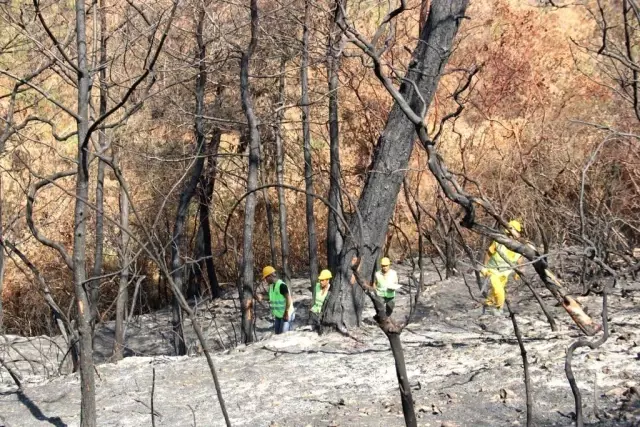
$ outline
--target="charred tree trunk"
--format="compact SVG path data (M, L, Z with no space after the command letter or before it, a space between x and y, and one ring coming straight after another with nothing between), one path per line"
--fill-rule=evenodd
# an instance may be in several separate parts
M262 192L265 204L267 219L267 224L269 236L270 253L271 265L276 267L277 263L276 245L275 236L275 230L273 214L273 207L269 198L268 192L265 187Z
M95 245L94 263L92 273L93 279L90 284L90 297L92 321L92 327L95 327L99 314L98 307L100 280L102 274L103 264L104 234L104 186L105 164L99 157L98 164L96 191ZM107 62L107 29L105 7L106 9L106 0L102 0L99 7L100 33L100 64L102 64L99 75L100 83L99 88L99 115L104 116L107 111L107 70L105 65ZM98 143L99 149L103 154L107 147L105 129L98 132Z
M308 240L309 268L309 277L312 290L317 280L318 271L317 242L314 211L313 184L313 175L311 145L310 122L310 112L308 90L308 71L309 49L309 32L308 28L309 20L309 1L305 0L305 9L303 26L302 55L300 74L301 76L301 94L303 137L305 168L304 166L306 197L306 213Z
M287 226L287 211L286 202L283 185L284 183L284 151L282 135L282 123L284 115L284 110L283 108L285 100L285 76L286 60L283 55L280 67L279 85L278 94L278 109L276 115L276 127L275 131L276 153L276 178L278 186L279 222L281 245L282 269L285 283L290 283L291 275L289 264L289 246Z
M371 277L391 217L394 211L398 193L405 176L416 133L414 124L406 116L397 101L388 117L387 122L376 147L372 170L367 179L358 203L359 216L355 214L350 225L356 236L348 236L343 247L340 266L327 302L323 322L339 329L359 324L363 303L363 291L351 285L349 271L352 259L356 253L356 242L361 241L363 249L360 272L363 277ZM419 43L414 51L406 77L415 82L420 94L416 93L413 85L405 82L400 86L400 92L416 112L423 108L421 96L429 107L452 47L452 43L467 5L467 0L450 0L446 1L433 1L427 21L422 29ZM362 235L358 222L362 218Z
M327 71L329 102L329 128L330 150L330 171L329 202L341 216L342 215L341 174L339 139L339 120L338 116L339 108L338 88L339 88L338 74L340 67L342 45L341 41L343 33L335 22L342 20L342 11L345 6L345 0L336 0L332 30L329 34L327 48ZM339 222L337 214L330 210L328 214L327 233L327 261L329 270L335 271L339 263L339 257L343 244L343 236L340 230Z
M385 303L376 293L374 288L361 277L356 264L350 279L357 286L368 295L376 311L374 318L380 328L388 338L394 359L404 418L406 427L417 427L417 422L410 384L407 373L404 357L404 353L400 337L403 329L406 324L396 324L393 319L387 316ZM420 288L424 282L421 281L418 286L415 302L417 304L420 294ZM420 255L420 265L422 263Z
M248 343L253 341L253 320L252 316L253 308L254 255L253 250L253 236L255 221L256 198L255 191L258 181L258 173L260 158L260 134L258 128L258 120L255 113L249 85L249 72L250 60L255 50L257 44L258 22L258 13L257 0L251 0L251 38L248 48L242 55L240 66L240 84L242 107L248 123L249 131L249 159L247 185L247 190L250 194L246 197L243 236L242 278L239 283L239 295L241 303L242 317L242 341Z
M189 205L194 195L204 167L205 153L205 136L203 118L205 87L207 82L206 55L206 45L202 34L205 16L204 9L201 9L196 32L198 50L196 59L198 63L199 72L196 79L195 96L196 100L195 111L195 119L196 157L188 184L181 194L173 229L171 249L171 275L177 289L183 291L184 266L180 254L180 248L183 242L186 217ZM182 319L182 313L177 296L174 294L172 301L173 309L172 324L175 355L186 355L186 349Z
M115 327L114 360L119 360L123 358L125 322L128 299L128 289L130 264L129 247L129 236L128 232L129 226L129 201L125 189L121 187L119 196L120 218L120 238L121 242L120 257L120 269L118 291L116 303L116 322Z
M452 224L454 220L452 219L446 232L446 242L445 246L446 252L446 276L447 278L455 276L457 272L456 268L457 264L456 248L455 231L453 224Z
M91 323L91 310L87 293L85 287L87 277L86 270L86 239L87 203L89 192L88 158L89 152L89 116L90 82L91 78L87 62L86 23L85 0L77 0L75 5L76 17L77 71L77 130L78 142L76 187L75 192L74 234L72 258L74 288L77 307L76 322L79 334L80 361L81 405L81 427L96 427L95 386Z
M429 0L421 0L420 4L420 8L419 23L421 29L425 24L427 19L429 8Z
M217 157L221 139L221 133L217 128L214 132L207 151L207 168L205 176L201 181L199 197L200 201L199 211L200 227L202 231L205 262L208 282L213 300L220 297L220 289L213 259L211 239L211 230L210 219L211 205L217 170Z
M2 203L3 199L2 176L2 172L0 172L0 333L4 332L3 319L3 304L2 297L4 277L5 261L4 241L3 214L3 208Z

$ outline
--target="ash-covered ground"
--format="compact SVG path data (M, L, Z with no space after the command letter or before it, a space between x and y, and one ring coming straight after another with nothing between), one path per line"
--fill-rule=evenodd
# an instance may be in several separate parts
M237 301L231 291L224 299L198 303L198 316L209 340L232 424L241 426L404 426L393 358L386 338L372 320L373 310L369 302L363 328L351 330L349 337L334 333L320 336L304 329L311 297L307 282L295 279L292 284L297 308L296 331L278 336L271 335L267 304L258 306L256 332L259 341L249 346L237 345ZM472 276L467 275L468 288L461 275L441 281L434 269L426 272L426 287L415 316L402 335L406 361L420 426L514 426L526 424L522 360L510 318L481 316L480 296ZM98 426L151 426L152 372L155 368L154 405L156 426L223 426L224 422L208 367L193 334L189 333L190 357L172 357L170 311L165 310L137 317L127 331L127 358L117 363L110 363L114 324L105 324L96 336ZM620 281L609 297L610 338L599 350L578 349L572 366L582 392L588 426L640 425L640 283ZM41 425L78 426L80 402L79 375L70 373L67 361L62 362L65 351L62 338L0 336L0 356L23 377L23 389L19 391L6 371L0 368L0 426L12 427ZM557 306L544 288L536 287L558 322L559 332L552 332L530 291L518 282L510 282L509 292L525 342L532 380L535 426L571 426L574 403L564 370L566 348L581 335L562 308ZM401 319L409 310L409 266L396 266L405 285L399 295L394 315ZM577 298L594 318L600 318L602 297L596 294Z

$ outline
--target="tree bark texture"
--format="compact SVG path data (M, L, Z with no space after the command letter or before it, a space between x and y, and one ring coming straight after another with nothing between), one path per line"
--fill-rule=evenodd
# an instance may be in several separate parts
M355 235L346 237L341 257L341 264L326 304L323 322L339 329L358 325L364 301L362 291L352 285L349 272L352 260L356 254L357 241L362 244L363 252L359 269L362 277L371 277L378 257L382 256L381 247L388 227L388 223L394 211L398 193L404 178L416 135L415 127L395 102L375 150L372 169L368 176L357 206L360 214L352 217L350 227ZM451 50L453 41L467 5L467 0L433 0L426 24L421 31L420 40L413 53L406 78L414 81L428 107L431 102ZM421 111L423 104L413 85L404 82L399 90L414 111ZM362 235L358 222L361 218Z
M395 363L397 378L400 392L405 424L408 427L416 427L417 423L410 385L406 369L403 350L400 338L400 333L388 333L385 331L390 344Z
M411 388L406 369L406 364L404 358L404 353L400 337L405 324L398 324L386 314L386 306L382 298L377 295L373 286L366 282L358 272L356 267L352 275L354 286L358 286L370 299L376 311L374 318L380 328L388 338L394 359L404 418L406 427L417 427L417 422ZM416 295L415 304L417 304L420 295L419 290ZM422 287L422 281L417 285Z
M100 280L98 277L102 275L103 263L104 239L104 186L105 164L99 157L98 164L96 191L95 245L94 262L92 274L93 278L90 285L90 295L92 322L92 327L94 327L99 315L98 307ZM99 86L99 115L102 116L106 114L107 110L107 99L108 95L106 79L107 79L107 70L105 65L107 62L107 28L105 8L107 7L106 0L101 0L99 9L100 31L100 64L102 64L99 74L100 83ZM103 154L107 147L106 135L104 130L100 130L98 134L98 143L99 149Z
M526 348L525 349L523 338L517 323L515 312L513 310L508 299L505 302L508 309L514 330L519 346L521 357L523 361L524 379L526 403L526 426L531 427L533 422L533 415L532 417L533 405L531 383L529 369L529 365Z
M2 172L0 172L0 333L4 332L3 319L3 305L2 296L4 279L5 259L4 243L3 212L3 208L2 203L3 199L2 176Z
M206 45L202 34L205 16L204 9L201 10L196 31L196 39L198 47L197 59L199 72L196 80L195 95L196 100L195 111L195 130L196 148L195 153L197 157L192 168L190 180L180 197L173 229L171 249L171 275L177 289L183 292L184 265L180 256L180 249L183 242L186 217L189 205L195 193L204 167L205 155L205 135L203 119L205 88L207 80L206 59ZM178 299L174 293L173 300L173 309L172 324L175 355L182 355L186 354L182 317L182 313Z
M269 197L267 189L266 188L262 191L265 204L267 220L267 224L269 236L269 243L271 264L273 267L277 266L277 258L275 234L275 228L273 214L273 207Z
M304 158L305 164L304 168L306 196L306 212L308 243L309 265L309 277L312 290L317 280L318 271L317 242L314 211L314 197L310 194L314 194L313 183L313 172L311 150L310 115L308 88L309 37L309 1L305 0L305 9L303 29L302 57L300 70L301 82L301 101L303 136Z
M207 274L207 278L211 293L211 297L215 299L220 297L220 289L214 264L211 240L212 238L210 224L211 206L217 170L217 157L221 139L221 132L216 129L211 139L207 152L207 166L204 177L201 179L199 199L200 199L199 213L200 225L202 232L205 263Z
M278 195L279 213L279 224L281 244L282 269L283 277L285 283L290 283L291 275L289 264L289 246L287 224L287 212L285 195L283 186L284 182L284 151L282 135L282 123L284 115L284 108L279 108L276 114L276 127L275 132L276 154L276 178L278 186L277 191ZM283 107L285 100L285 79L286 59L283 57L281 61L279 81L278 100L278 107Z
M341 43L343 32L335 22L342 19L342 9L346 5L344 0L336 0L333 21L328 39L327 50L327 69L329 108L330 180L328 201L342 216L341 178L341 171L339 141L339 120L338 116L339 106L338 90L339 86L338 73L340 68L342 43ZM343 236L341 232L338 217L333 211L329 211L327 227L327 262L329 270L335 271L339 263L339 257L343 244Z
M243 253L241 270L242 276L239 285L239 292L242 314L242 341L246 343L253 341L253 292L254 270L253 235L254 230L256 201L255 189L257 188L260 157L260 134L258 128L258 119L254 111L253 102L250 92L249 79L249 72L250 60L257 44L258 22L259 17L258 12L257 0L251 0L251 39L248 47L241 57L240 70L240 84L242 107L248 123L249 133L249 158L247 184L247 190L250 194L246 197L243 233Z
M129 230L129 201L125 189L121 187L119 196L120 212L120 238L121 242L120 263L120 269L118 291L116 303L116 317L115 332L114 355L114 360L119 360L123 358L125 322L128 302L129 267L130 263L129 240L128 228Z
M95 386L91 324L91 309L89 303L89 297L85 288L87 276L86 271L86 237L87 203L89 192L89 183L88 164L90 77L87 61L86 26L86 9L84 0L77 0L75 5L76 19L77 73L77 120L78 144L74 218L74 234L72 258L74 288L77 307L76 320L79 335L80 349L81 416L81 427L96 427Z

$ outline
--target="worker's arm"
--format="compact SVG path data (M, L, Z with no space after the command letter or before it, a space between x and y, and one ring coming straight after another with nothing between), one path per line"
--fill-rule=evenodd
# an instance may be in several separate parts
M289 310L293 303L292 304L292 299L289 292L287 292L286 297L286 305L284 314L283 319L285 321L289 321L289 317L291 313L289 313Z
M281 295L285 297L286 302L285 304L285 308L283 316L283 321L288 321L289 319L289 314L290 316L289 310L292 304L292 301L290 293L286 284L282 283L280 286L280 291Z
M485 252L484 258L483 261L483 267L480 272L481 276L486 276L489 274L486 266L487 266L492 256L495 252L495 242L489 246Z
M490 245L485 253L485 258L484 256L483 264L486 265L488 264L491 258L496 251L496 243L494 242Z
M517 267L522 265L526 262L526 258L524 256L520 256L516 261L516 263L515 267L517 268ZM516 280L520 280L520 275L516 272L515 271L514 278Z

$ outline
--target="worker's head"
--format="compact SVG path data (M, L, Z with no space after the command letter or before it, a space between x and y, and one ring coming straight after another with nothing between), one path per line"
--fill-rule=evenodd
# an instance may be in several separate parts
M517 220L512 220L508 223L510 231L511 230L514 230L519 233L523 232L522 231L522 227L521 223Z
M276 272L275 268L269 265L263 268L262 273L262 279L267 281L267 283L274 283L276 280Z
M391 262L389 258L387 257L383 257L380 261L381 268L384 273L390 269Z
M320 272L318 279L322 287L322 288L326 288L329 284L330 280L332 277L332 275L330 271L326 269L325 269Z

